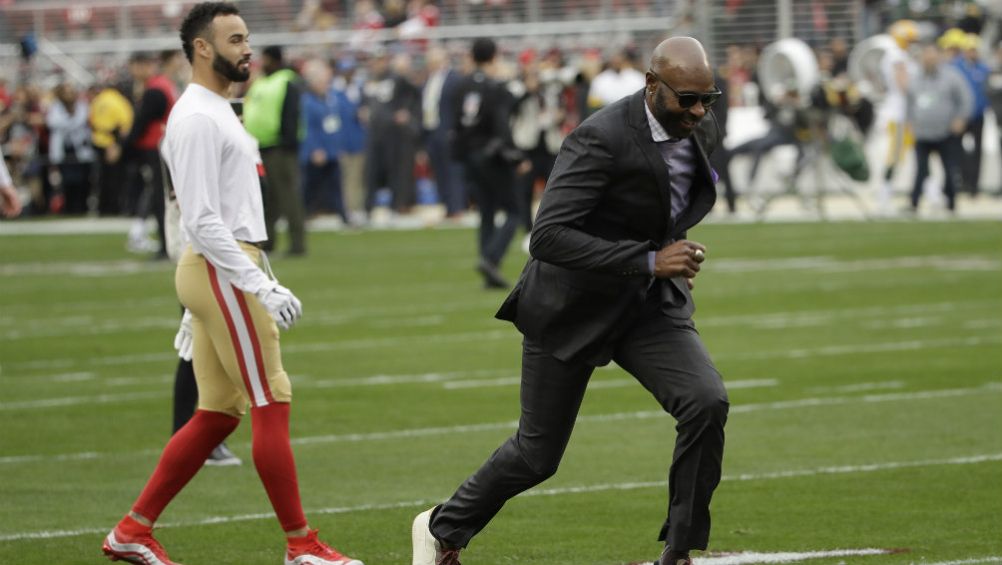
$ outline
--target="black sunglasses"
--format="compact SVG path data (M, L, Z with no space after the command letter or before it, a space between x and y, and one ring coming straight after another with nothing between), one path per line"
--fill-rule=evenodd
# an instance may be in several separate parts
M660 82L670 89L677 99L680 107L686 109L695 105L697 101L701 103L704 108L709 108L718 100L723 93L719 90L702 93L684 92L680 93L665 81L656 73L652 70L647 71L656 78Z

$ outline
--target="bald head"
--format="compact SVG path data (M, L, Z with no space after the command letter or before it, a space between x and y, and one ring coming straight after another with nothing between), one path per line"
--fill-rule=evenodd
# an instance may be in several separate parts
M699 41L690 37L674 37L662 41L652 53L650 69L645 76L645 95L647 106L655 117L672 137L681 138L690 135L720 94L714 84L714 76L705 51Z
M669 38L663 41L654 49L651 59L651 68L661 76L668 77L679 74L703 74L712 76L712 72L707 55L701 43L694 38L681 36Z

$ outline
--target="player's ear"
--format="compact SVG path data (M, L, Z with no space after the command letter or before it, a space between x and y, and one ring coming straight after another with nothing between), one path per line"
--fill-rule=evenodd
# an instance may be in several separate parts
M193 41L193 44L195 55L211 59L212 55L212 46L210 42L205 39L197 36Z

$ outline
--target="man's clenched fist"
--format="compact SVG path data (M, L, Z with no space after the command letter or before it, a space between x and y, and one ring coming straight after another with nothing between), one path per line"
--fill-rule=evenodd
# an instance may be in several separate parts
M706 246L693 241L681 240L673 243L656 252L654 264L654 276L660 278L671 278L682 276L688 279L694 278L700 269L700 265L705 259Z

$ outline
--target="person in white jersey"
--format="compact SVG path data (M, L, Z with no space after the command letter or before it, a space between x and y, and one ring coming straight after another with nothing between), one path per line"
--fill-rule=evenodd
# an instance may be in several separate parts
M316 530L310 529L303 513L289 437L290 381L281 364L278 328L289 329L303 313L299 300L272 277L266 258L257 246L266 236L258 169L260 161L255 140L247 133L227 100L231 83L248 80L251 52L246 25L233 3L205 2L193 7L181 26L182 47L193 68L192 81L171 112L161 150L179 201L182 237L190 243L179 260L175 278L178 297L187 310L180 333L186 333L188 324L200 405L194 416L168 441L156 469L130 511L106 537L102 550L111 559L146 565L174 565L152 534L152 527L163 510L202 466L210 452L235 429L249 404L252 418L254 464L287 539L284 565L363 565L360 561L346 557L318 539ZM178 339L179 347L187 347L185 339Z
M888 33L894 41L894 47L887 50L881 59L880 66L886 92L880 111L881 121L887 124L887 131L889 142L883 183L878 194L878 208L884 213L890 213L893 193L892 181L896 170L907 152L914 144L913 134L907 123L908 87L909 77L914 74L916 66L906 49L919 38L917 23L911 20L900 20L888 27Z

